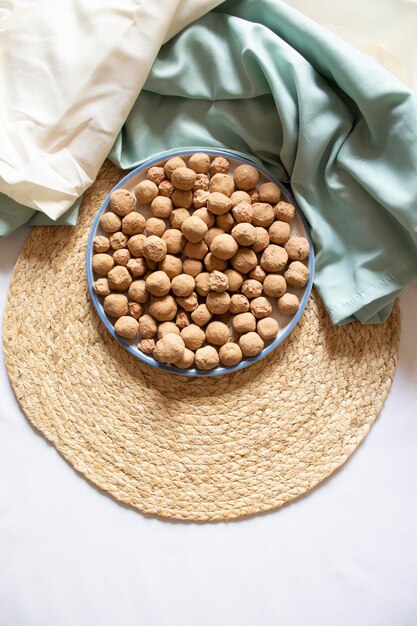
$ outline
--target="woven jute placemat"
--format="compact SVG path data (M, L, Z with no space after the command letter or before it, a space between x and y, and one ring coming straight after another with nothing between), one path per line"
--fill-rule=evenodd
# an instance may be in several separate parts
M85 252L91 222L103 199L123 174L114 166L106 162L95 184L86 193L77 227L37 227L30 235L19 258L11 282L4 323L4 349L8 372L17 398L29 420L79 472L115 498L147 513L184 520L232 519L275 508L312 489L345 462L366 435L381 408L393 378L399 346L400 315L398 305L385 325L365 326L356 323L343 327L332 326L317 296L314 292L304 316L288 340L265 359L239 372L221 377L191 379L164 373L139 362L112 339L99 320L88 297L85 273Z

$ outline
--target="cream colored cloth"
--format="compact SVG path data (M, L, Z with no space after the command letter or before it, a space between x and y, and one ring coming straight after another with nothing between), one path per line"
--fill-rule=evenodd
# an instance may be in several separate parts
M219 4L218 0L97 0L0 0L0 191L19 203L43 212L53 220L61 216L94 180L145 81L161 45L183 28Z
M370 56L384 66L417 94L417 0L350 0L346 2L339 0L321 0L314 2L310 0L284 0L288 4L306 15Z

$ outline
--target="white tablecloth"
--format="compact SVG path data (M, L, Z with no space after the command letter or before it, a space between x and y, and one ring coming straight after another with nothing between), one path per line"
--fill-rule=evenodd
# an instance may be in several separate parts
M415 626L417 622L417 486L417 286L410 286L401 298L403 321L400 359L392 389L382 412L364 443L342 469L309 495L280 510L240 522L208 524L172 523L144 516L117 503L81 478L32 427L20 410L9 385L3 361L0 365L0 626L333 626ZM27 231L22 231L0 242L0 310L2 314L11 272ZM368 12L358 13L349 28L361 41L376 39ZM409 10L411 4L384 0L385 5ZM326 13L333 26L337 16ZM299 8L304 0L292 3ZM411 66L407 57L403 68Z

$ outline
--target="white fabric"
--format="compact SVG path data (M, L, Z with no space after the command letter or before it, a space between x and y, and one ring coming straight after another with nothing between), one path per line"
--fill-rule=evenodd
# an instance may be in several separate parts
M54 220L61 216L94 180L148 75L153 62L163 42L218 4L219 0L65 0L0 0L0 190L18 202L45 213Z
M349 0L345 2L341 0L286 0L287 3L335 33L379 62L417 93L417 0Z
M309 495L276 512L233 523L201 524L172 523L146 517L117 503L81 478L31 426L19 409L0 362L0 626L332 626L416 626L417 537L416 533L417 505L417 338L416 329L417 288L411 285L401 299L404 317L400 359L394 383L384 409L364 442L341 470ZM23 239L22 231L5 240L0 249L0 310L4 305L9 277Z

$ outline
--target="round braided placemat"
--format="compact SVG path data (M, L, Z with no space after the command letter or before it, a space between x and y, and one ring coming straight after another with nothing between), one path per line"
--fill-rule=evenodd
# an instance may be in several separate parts
M85 250L92 219L107 193L123 174L107 161L94 185L86 193L77 227L36 227L22 250L13 275L4 319L4 350L9 375L17 398L28 418L79 472L118 499L147 513L185 520L231 519L275 508L311 489L346 461L364 437L378 414L392 381L398 354L400 321L398 305L385 325L363 326L358 323L334 328L314 292L304 315L290 338L270 355L247 369L219 378L189 379L161 372L139 362L111 338L99 320L88 298L85 274Z

